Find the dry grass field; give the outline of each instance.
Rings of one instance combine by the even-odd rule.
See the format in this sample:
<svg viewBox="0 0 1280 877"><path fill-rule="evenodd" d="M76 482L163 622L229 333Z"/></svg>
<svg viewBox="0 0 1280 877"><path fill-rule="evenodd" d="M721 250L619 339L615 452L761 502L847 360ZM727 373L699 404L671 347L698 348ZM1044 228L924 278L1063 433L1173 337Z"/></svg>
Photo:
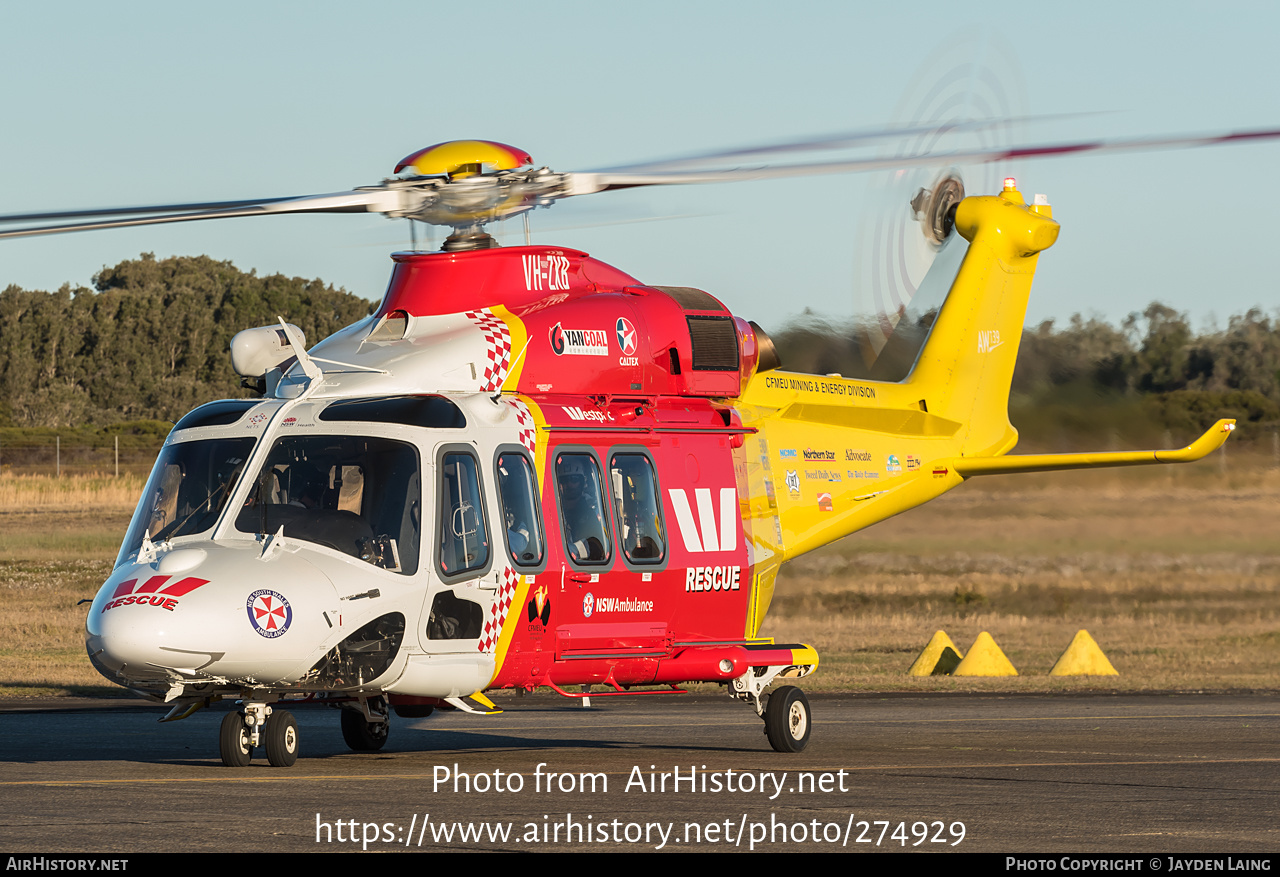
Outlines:
<svg viewBox="0 0 1280 877"><path fill-rule="evenodd" d="M1280 686L1280 476L1270 455L1252 460L1236 455L1228 471L1215 459L1188 467L975 479L935 502L808 555L784 569L763 635L814 644L822 658L821 668L804 683L811 690L1003 691L1275 689ZM81 599L90 598L108 574L142 479L0 475L0 696L124 693L95 675L83 653ZM1021 674L1011 678L910 678L905 671L935 630L944 629L962 650L983 630L991 633ZM1121 675L1112 677L1048 677L1048 670L1079 628L1089 630Z"/></svg>

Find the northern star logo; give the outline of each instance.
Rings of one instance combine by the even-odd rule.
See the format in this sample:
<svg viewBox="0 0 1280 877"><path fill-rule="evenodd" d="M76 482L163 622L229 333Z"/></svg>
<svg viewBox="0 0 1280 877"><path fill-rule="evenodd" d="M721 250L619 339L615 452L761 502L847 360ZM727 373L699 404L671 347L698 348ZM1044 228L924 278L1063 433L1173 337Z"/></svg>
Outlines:
<svg viewBox="0 0 1280 877"><path fill-rule="evenodd" d="M705 488L694 489L695 501L698 508L698 521L696 525L686 491L682 489L670 489L669 494L677 522L686 550L691 553L698 553L736 550L737 523L739 512L736 489L729 487L720 489L718 513L713 501L712 490Z"/></svg>
<svg viewBox="0 0 1280 877"><path fill-rule="evenodd" d="M835 451L827 450L819 450L811 448L806 448L803 453L805 461L835 461Z"/></svg>
<svg viewBox="0 0 1280 877"><path fill-rule="evenodd" d="M608 355L609 348L606 330L564 328L558 323L550 328L549 337L550 345L555 355Z"/></svg>
<svg viewBox="0 0 1280 877"><path fill-rule="evenodd" d="M257 633L266 638L276 638L287 632L292 620L292 608L283 595L269 589L261 589L250 594L246 601L246 609L251 624Z"/></svg>

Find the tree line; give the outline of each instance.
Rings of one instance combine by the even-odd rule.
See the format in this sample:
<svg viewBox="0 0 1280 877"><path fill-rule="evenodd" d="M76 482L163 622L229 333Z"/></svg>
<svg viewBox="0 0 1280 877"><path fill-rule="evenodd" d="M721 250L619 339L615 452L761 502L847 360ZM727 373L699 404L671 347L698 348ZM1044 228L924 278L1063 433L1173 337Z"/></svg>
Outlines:
<svg viewBox="0 0 1280 877"><path fill-rule="evenodd" d="M1050 448L1071 448L1103 433L1112 438L1144 443L1189 439L1221 417L1234 417L1239 423L1237 440L1268 439L1280 425L1280 320L1257 309L1230 318L1226 327L1194 332L1187 315L1155 301L1140 312L1131 313L1117 326L1098 318L1075 315L1062 326L1051 320L1023 331L1009 403L1011 418L1027 441ZM836 373L851 377L875 376L875 366L868 365L866 330L856 322L833 322L808 313L773 336L785 369L823 374ZM903 330L920 342L936 314L924 314Z"/></svg>
<svg viewBox="0 0 1280 877"><path fill-rule="evenodd" d="M302 328L310 345L371 312L372 303L318 280L241 272L230 263L203 256L157 259L150 253L99 272L90 288L65 285L56 292L28 291L12 285L0 292L0 427L99 427L126 422L173 420L207 400L245 395L230 365L229 342L242 329L274 323L279 315Z"/></svg>

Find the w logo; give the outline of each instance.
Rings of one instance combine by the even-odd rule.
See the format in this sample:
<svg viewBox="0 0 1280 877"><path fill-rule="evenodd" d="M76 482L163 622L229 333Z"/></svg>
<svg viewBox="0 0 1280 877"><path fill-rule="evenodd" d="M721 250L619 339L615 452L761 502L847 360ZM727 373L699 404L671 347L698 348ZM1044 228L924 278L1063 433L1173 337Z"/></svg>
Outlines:
<svg viewBox="0 0 1280 877"><path fill-rule="evenodd" d="M732 551L736 549L736 533L739 510L736 489L728 486L719 490L719 510L715 508L711 489L701 488L694 490L698 514L698 523L695 519L685 489L669 489L669 495L686 551L693 553Z"/></svg>

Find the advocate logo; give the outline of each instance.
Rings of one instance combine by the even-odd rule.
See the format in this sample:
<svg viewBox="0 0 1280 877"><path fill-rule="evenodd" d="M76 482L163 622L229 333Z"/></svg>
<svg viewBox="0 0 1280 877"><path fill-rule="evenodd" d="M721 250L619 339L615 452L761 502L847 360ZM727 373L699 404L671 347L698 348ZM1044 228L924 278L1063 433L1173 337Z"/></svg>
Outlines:
<svg viewBox="0 0 1280 877"><path fill-rule="evenodd" d="M591 329L568 329L557 323L550 330L549 337L551 348L556 355L608 355L609 351L607 332L603 330Z"/></svg>
<svg viewBox="0 0 1280 877"><path fill-rule="evenodd" d="M166 587L165 583L172 577L167 575L151 576L143 585L137 586L137 579L126 580L117 586L110 600L102 606L100 614L112 609L125 606L150 606L172 611L176 609L178 599L207 584L209 580L192 577L184 578Z"/></svg>
<svg viewBox="0 0 1280 877"><path fill-rule="evenodd" d="M261 589L250 594L246 601L246 610L251 624L257 633L266 638L276 638L287 632L292 620L292 609L286 598L277 592L267 589Z"/></svg>
<svg viewBox="0 0 1280 877"><path fill-rule="evenodd" d="M834 451L828 450L817 450L810 448L804 449L804 461L832 461L836 460Z"/></svg>
<svg viewBox="0 0 1280 877"><path fill-rule="evenodd" d="M872 454L868 451L860 449L845 449L845 461L851 461L870 462L872 459Z"/></svg>

